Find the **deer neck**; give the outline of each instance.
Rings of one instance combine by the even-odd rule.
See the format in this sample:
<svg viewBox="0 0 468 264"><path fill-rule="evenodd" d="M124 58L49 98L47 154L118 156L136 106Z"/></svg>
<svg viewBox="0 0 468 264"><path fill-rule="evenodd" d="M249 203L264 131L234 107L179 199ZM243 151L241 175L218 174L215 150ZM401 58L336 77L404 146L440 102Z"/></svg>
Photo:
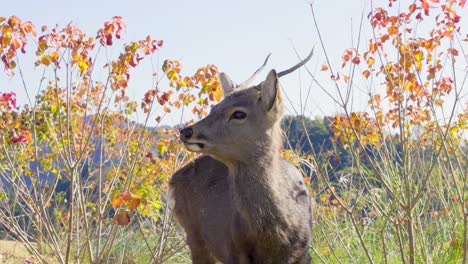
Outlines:
<svg viewBox="0 0 468 264"><path fill-rule="evenodd" d="M277 131L273 130L265 135L265 137L259 140L255 147L255 151L246 156L245 160L232 161L227 164L230 176L233 199L237 210L240 215L248 219L250 223L254 223L259 226L264 226L279 216L278 207L281 202L280 181L279 177L280 169L281 131L278 126Z"/></svg>

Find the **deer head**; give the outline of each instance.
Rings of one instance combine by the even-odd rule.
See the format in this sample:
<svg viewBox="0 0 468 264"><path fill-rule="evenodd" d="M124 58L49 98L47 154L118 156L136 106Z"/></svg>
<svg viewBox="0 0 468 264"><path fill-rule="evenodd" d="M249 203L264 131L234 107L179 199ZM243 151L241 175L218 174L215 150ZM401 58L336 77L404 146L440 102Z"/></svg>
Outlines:
<svg viewBox="0 0 468 264"><path fill-rule="evenodd" d="M281 141L279 126L279 122L283 113L283 106L281 98L278 78L295 70L307 62L312 55L313 49L308 57L293 67L277 74L275 70L271 70L264 81L257 86L245 87L266 64L268 57L265 62L248 81L238 86L233 83L226 74L221 73L219 77L225 97L223 101L213 107L209 115L193 125L181 130L181 139L189 151L204 153L225 162L249 160L257 156L257 152L266 147L266 142Z"/></svg>
<svg viewBox="0 0 468 264"><path fill-rule="evenodd" d="M195 124L182 130L181 133L181 138L185 145L190 151L199 152L210 155L223 161L237 160L241 160L248 157L253 146L265 139L266 134L279 120L283 111L279 91L277 74L273 69L268 75L265 81L260 85L236 91L234 91L227 76L221 74L223 90L228 91L233 90L233 92L224 98L222 102L213 107L209 115Z"/></svg>

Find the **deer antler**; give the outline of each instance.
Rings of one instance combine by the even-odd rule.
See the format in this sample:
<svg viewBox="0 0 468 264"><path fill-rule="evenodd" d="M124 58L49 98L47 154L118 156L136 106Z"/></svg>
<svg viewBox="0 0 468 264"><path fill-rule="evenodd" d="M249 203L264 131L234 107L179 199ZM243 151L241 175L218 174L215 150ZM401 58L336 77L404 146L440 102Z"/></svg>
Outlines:
<svg viewBox="0 0 468 264"><path fill-rule="evenodd" d="M241 89L247 87L254 79L258 73L260 73L266 65L271 55L271 53L269 53L264 62L262 66L261 66L253 73L251 77L242 83L238 85L237 85L236 89Z"/></svg>
<svg viewBox="0 0 468 264"><path fill-rule="evenodd" d="M314 46L307 57L297 64L290 68L286 70L282 71L278 73L278 78L284 76L293 72L308 62L313 55L315 46Z"/></svg>
<svg viewBox="0 0 468 264"><path fill-rule="evenodd" d="M264 62L252 75L252 76L247 79L247 80L240 84L235 87L235 90L239 90L247 87L254 79L263 69L266 65L271 55L271 52L266 58ZM278 73L278 78L284 76L293 72L305 64L310 60L313 55L315 46L314 46L310 52L307 57L297 64L290 68L286 70L282 71Z"/></svg>

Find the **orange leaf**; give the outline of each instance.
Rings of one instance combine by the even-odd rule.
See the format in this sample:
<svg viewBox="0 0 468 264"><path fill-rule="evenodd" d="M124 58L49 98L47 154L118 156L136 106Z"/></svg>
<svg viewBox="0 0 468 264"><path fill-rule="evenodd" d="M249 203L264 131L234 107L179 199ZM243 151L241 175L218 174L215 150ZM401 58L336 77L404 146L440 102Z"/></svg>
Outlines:
<svg viewBox="0 0 468 264"><path fill-rule="evenodd" d="M127 211L126 211L119 213L115 215L114 214L113 220L119 225L120 225L124 226L129 224L131 219L130 220L130 216Z"/></svg>
<svg viewBox="0 0 468 264"><path fill-rule="evenodd" d="M369 70L365 70L362 74L366 77L364 78L369 78L370 74L370 71Z"/></svg>
<svg viewBox="0 0 468 264"><path fill-rule="evenodd" d="M428 2L427 4L427 0L423 0L422 3L422 5L421 6L424 11L424 12L426 16L429 15L429 9L430 7Z"/></svg>
<svg viewBox="0 0 468 264"><path fill-rule="evenodd" d="M11 44L12 48L15 50L16 50L22 47L23 45L22 41L19 39L15 37L12 37Z"/></svg>
<svg viewBox="0 0 468 264"><path fill-rule="evenodd" d="M377 51L377 44L373 42L370 42L369 47L369 52L374 53Z"/></svg>
<svg viewBox="0 0 468 264"><path fill-rule="evenodd" d="M321 70L321 71L325 71L329 69L330 68L326 65L322 65Z"/></svg>
<svg viewBox="0 0 468 264"><path fill-rule="evenodd" d="M392 26L388 28L388 34L390 35L394 35L398 33L397 27L396 26Z"/></svg>
<svg viewBox="0 0 468 264"><path fill-rule="evenodd" d="M123 204L123 200L119 197L115 197L117 198L112 199L111 203L112 203L113 208L117 208L118 207L122 204Z"/></svg>
<svg viewBox="0 0 468 264"><path fill-rule="evenodd" d="M350 57L351 58L349 54L345 54L342 56L342 60L345 62L349 61Z"/></svg>
<svg viewBox="0 0 468 264"><path fill-rule="evenodd" d="M371 57L369 57L367 61L367 65L370 67L371 66L375 63L375 60Z"/></svg>

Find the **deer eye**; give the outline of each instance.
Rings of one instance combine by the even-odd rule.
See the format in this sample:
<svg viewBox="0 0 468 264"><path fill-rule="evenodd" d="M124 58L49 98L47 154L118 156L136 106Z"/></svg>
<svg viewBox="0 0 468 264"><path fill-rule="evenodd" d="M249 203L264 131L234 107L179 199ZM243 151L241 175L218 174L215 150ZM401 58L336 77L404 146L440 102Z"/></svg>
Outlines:
<svg viewBox="0 0 468 264"><path fill-rule="evenodd" d="M246 118L247 116L248 115L244 112L240 111L236 111L232 114L230 119L236 119L241 120Z"/></svg>

